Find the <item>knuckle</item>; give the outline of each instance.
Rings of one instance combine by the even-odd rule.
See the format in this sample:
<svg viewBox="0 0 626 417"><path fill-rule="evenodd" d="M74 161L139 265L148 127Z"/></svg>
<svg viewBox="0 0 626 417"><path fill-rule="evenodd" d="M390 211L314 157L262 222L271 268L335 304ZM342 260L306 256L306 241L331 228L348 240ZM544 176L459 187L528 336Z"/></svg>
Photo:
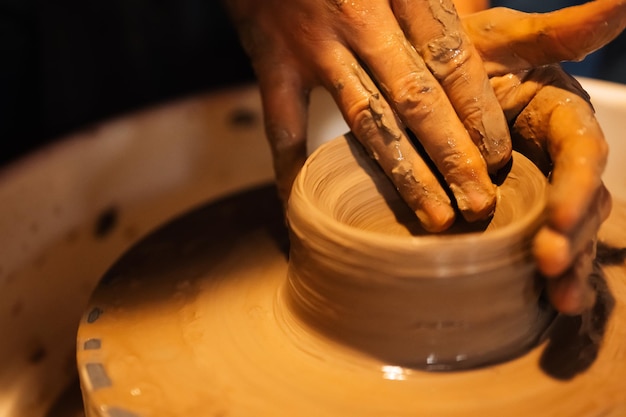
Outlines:
<svg viewBox="0 0 626 417"><path fill-rule="evenodd" d="M369 102L366 97L362 97L352 102L347 111L347 118L356 122L362 121L364 119L371 118L371 114L369 106Z"/></svg>
<svg viewBox="0 0 626 417"><path fill-rule="evenodd" d="M347 22L354 24L363 24L367 19L371 19L371 13L363 13L366 6L364 6L358 2L343 0L326 0L326 2L331 11L338 14Z"/></svg>
<svg viewBox="0 0 626 417"><path fill-rule="evenodd" d="M609 152L609 146L607 142L603 137L602 139L597 141L597 146L598 158L602 165L603 168L606 163L608 158Z"/></svg>
<svg viewBox="0 0 626 417"><path fill-rule="evenodd" d="M452 62L459 53L463 51L463 37L461 33L454 31L456 32L445 33L430 40L427 45L429 59L444 63Z"/></svg>
<svg viewBox="0 0 626 417"><path fill-rule="evenodd" d="M430 53L425 57L425 61L430 70L437 79L443 84L453 83L462 78L466 77L465 73L462 69L466 66L471 57L470 52L464 47L461 40L452 42L448 40L449 38L444 37L438 42L435 48L432 41L428 48Z"/></svg>
<svg viewBox="0 0 626 417"><path fill-rule="evenodd" d="M391 87L389 93L397 111L405 117L420 119L428 116L436 106L439 96L435 80L429 80L421 74L416 72L413 72L397 79Z"/></svg>
<svg viewBox="0 0 626 417"><path fill-rule="evenodd" d="M369 100L365 97L363 97L353 103L351 107L347 110L346 115L351 128L357 133L357 137L369 137L375 133L376 129L376 125Z"/></svg>
<svg viewBox="0 0 626 417"><path fill-rule="evenodd" d="M266 134L274 155L296 154L300 151L305 142L305 138L288 129L278 125L268 124L266 128Z"/></svg>

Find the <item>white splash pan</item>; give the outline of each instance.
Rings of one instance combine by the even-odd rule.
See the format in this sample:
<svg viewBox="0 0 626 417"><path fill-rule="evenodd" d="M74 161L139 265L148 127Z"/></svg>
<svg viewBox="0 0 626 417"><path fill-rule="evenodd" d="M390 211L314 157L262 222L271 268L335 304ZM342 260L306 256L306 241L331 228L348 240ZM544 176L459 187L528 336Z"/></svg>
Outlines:
<svg viewBox="0 0 626 417"><path fill-rule="evenodd" d="M270 153L264 139L260 100L256 86L245 86L176 102L108 122L66 138L0 171L0 357L0 417L43 417L58 396L75 378L75 335L77 324L92 290L108 267L137 240L167 220L201 203L272 180ZM580 79L590 95L612 150L604 179L615 198L626 202L626 141L621 139L626 118L626 86L589 79ZM322 91L316 91L312 100L311 147L348 131L330 97Z"/></svg>

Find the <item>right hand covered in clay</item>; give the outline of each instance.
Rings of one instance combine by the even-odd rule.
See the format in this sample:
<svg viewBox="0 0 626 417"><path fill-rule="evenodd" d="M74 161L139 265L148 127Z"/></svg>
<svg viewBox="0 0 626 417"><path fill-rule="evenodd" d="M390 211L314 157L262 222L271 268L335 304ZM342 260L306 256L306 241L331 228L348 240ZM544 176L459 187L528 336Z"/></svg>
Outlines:
<svg viewBox="0 0 626 417"><path fill-rule="evenodd" d="M279 192L283 200L287 199L294 179L306 157L306 117L309 91L320 84L332 94L352 132L378 162L428 231L441 231L450 226L456 217L451 200L428 163L416 152L405 132L406 127L415 134L454 195L455 202L467 220L484 219L494 211L496 193L487 172L494 172L509 161L511 149L510 138L505 120L478 55L465 33L451 0L225 0L256 72L262 95L267 135L272 149Z"/></svg>
<svg viewBox="0 0 626 417"><path fill-rule="evenodd" d="M589 97L576 80L567 74L558 65L549 65L565 60L578 60L617 36L626 26L626 1L597 0L586 4L542 15L528 14L507 9L492 9L466 17L463 22L469 35L483 58L493 86L510 124L514 147L531 158L550 178L550 190L548 200L547 223L535 237L534 250L539 269L547 279L547 292L552 303L560 312L577 314L594 304L594 293L588 281L595 255L595 237L600 226L610 212L611 198L600 179L606 163L608 149L602 132L595 118Z"/></svg>

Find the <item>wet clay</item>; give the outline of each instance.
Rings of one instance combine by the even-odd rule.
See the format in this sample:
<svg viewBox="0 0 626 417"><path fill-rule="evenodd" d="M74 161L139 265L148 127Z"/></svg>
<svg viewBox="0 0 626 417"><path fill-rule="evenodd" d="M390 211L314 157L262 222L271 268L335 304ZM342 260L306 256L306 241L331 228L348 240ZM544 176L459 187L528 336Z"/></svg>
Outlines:
<svg viewBox="0 0 626 417"><path fill-rule="evenodd" d="M546 365L568 353L570 367L579 356L569 344L557 345L549 328L544 341L524 354L503 362L460 372L433 373L383 360L338 338L326 336L289 307L286 280L288 274L287 239L279 201L275 198L273 184L264 188L248 191L191 212L168 224L133 248L107 273L93 297L80 324L77 343L80 378L88 416L122 415L145 416L221 415L238 416L310 416L383 415L486 416L621 415L626 409L623 381L626 376L626 282L624 265L607 267L606 282L616 302L606 320L596 356L574 377L556 377L558 372ZM617 229L610 223L620 212L624 221L626 205L617 203L607 229ZM393 235L402 240L415 233L399 227ZM491 297L485 304L501 304L501 297ZM579 331L575 326L570 332L575 338Z"/></svg>
<svg viewBox="0 0 626 417"><path fill-rule="evenodd" d="M329 142L309 157L293 187L288 212L291 246L288 279L285 294L290 309L305 326L389 364L442 369L466 367L503 360L526 349L535 342L552 316L551 310L539 301L540 289L530 248L532 237L541 223L546 196L546 180L542 173L520 154L515 154L510 172L500 187L496 211L491 221L474 224L460 221L445 235L427 234L382 172L355 139L348 135Z"/></svg>

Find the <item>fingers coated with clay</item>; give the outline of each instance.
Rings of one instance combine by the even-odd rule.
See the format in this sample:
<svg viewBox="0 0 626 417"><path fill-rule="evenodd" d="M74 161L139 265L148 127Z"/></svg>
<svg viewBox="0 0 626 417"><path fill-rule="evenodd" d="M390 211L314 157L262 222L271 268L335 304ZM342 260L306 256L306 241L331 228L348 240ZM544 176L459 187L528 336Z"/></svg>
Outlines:
<svg viewBox="0 0 626 417"><path fill-rule="evenodd" d="M471 220L489 215L495 202L495 191L487 175L487 166L493 168L506 159L492 159L506 142L502 140L501 124L491 117L492 100L474 51L462 28L450 0L366 0L354 2L331 0L310 1L300 0L282 4L277 1L227 0L227 4L239 27L242 40L251 58L261 85L266 115L267 132L275 159L275 166L283 197L289 193L290 183L303 161L305 148L307 91L321 83L331 90L350 126L372 153L390 162L384 168L416 211L419 202L437 201L446 207L443 190L419 189L421 183L434 184L433 176L422 175L419 158L409 164L419 180L416 191L410 193L406 174L399 175L398 150L406 162L412 152L403 130L405 125L414 131L450 187L465 217ZM465 21L483 57L487 58L486 69L499 67L509 72L515 68L503 68L502 63L532 65L533 61L522 59L498 62L502 54L501 46L510 43L524 53L524 39L536 39L545 35L556 42L533 42L532 52L543 60L553 62L562 58L558 36L541 26L541 22L566 22L557 14L546 17L535 17L523 25L512 25L501 32L480 24L481 20L470 15ZM572 168L565 161L566 156L590 150L583 145L557 140L535 140L538 150L549 152L555 165L553 182L567 184L566 176L559 174L558 166L564 165L563 173ZM581 13L571 18L576 22L600 22L605 17L623 26L623 1L597 0L594 5L595 15L581 20ZM573 202L573 209L560 208L562 214L555 216L554 225L575 223L573 214L584 204ZM585 32L591 35L584 47L604 42L613 32L601 28ZM587 159L587 189L598 183L593 162L603 151L598 146L598 153ZM399 145L388 146L389 127L394 125L401 131ZM564 120L582 116L565 108L554 110L555 119ZM521 80L526 92L543 90L541 80ZM431 224L444 224L445 215L436 220L439 209L423 207L423 211L431 211ZM525 106L509 105L508 117L515 117ZM577 31L563 30L565 40ZM382 123L381 115L388 115L389 124ZM506 50L505 56L515 55L516 50ZM365 122L369 110L370 128ZM479 151L472 145L472 141L478 144ZM582 44L571 44L573 50ZM563 163L556 159L563 154ZM425 198L416 195L438 196Z"/></svg>
<svg viewBox="0 0 626 417"><path fill-rule="evenodd" d="M504 116L489 82L488 77L479 54L466 34L451 0L441 1L424 0L412 1L395 0L391 2L396 16L408 38L425 62L427 67L440 84L474 143L480 150L487 164L489 171L493 173L509 161L511 153L511 144L507 124Z"/></svg>
<svg viewBox="0 0 626 417"><path fill-rule="evenodd" d="M606 163L608 148L587 96L576 81L557 66L538 68L525 74L524 83L532 86L523 95L532 93L528 103L516 118L512 129L516 147L541 150L548 158L551 164L550 189L547 211L547 225L536 235L534 251L540 271L547 277L557 277L565 272L588 242L594 239L600 225L606 218L610 210L610 196L600 180Z"/></svg>
<svg viewBox="0 0 626 417"><path fill-rule="evenodd" d="M426 230L435 232L444 230L451 225L455 217L449 197L428 165L416 151L407 136L402 125L374 83L346 49L339 60L344 64L340 67L334 66L327 69L332 75L329 87L353 133L390 178L403 198L415 213Z"/></svg>
<svg viewBox="0 0 626 417"><path fill-rule="evenodd" d="M545 149L552 161L551 188L549 199L549 223L557 231L568 232L577 226L601 184L601 176L607 162L608 148L604 136L586 96L581 97L578 83L558 67L543 67L528 73L526 80L537 86L538 90L532 99L516 119L513 129L518 137L537 142Z"/></svg>
<svg viewBox="0 0 626 417"><path fill-rule="evenodd" d="M557 66L548 66L510 76L492 79L494 87L503 104L506 113L514 120L512 130L515 147L523 150L546 172L551 171L551 180L547 211L547 223L536 235L533 245L533 251L539 271L548 279L547 289L550 300L559 311L570 314L576 314L592 305L594 297L588 279L594 257L593 252L597 231L610 212L611 198L601 181L601 175L605 166L608 149L586 93L574 79Z"/></svg>
<svg viewBox="0 0 626 417"><path fill-rule="evenodd" d="M387 12L388 21L382 19L374 25L352 28L360 42L350 45L362 60L384 94L377 101L383 102L386 98L389 105L408 128L415 133L418 139L452 191L460 211L467 220L471 221L485 218L492 214L495 204L495 189L489 177L484 159L468 134L466 129L439 83L431 73L420 56L406 39L392 14ZM504 122L503 111L499 110L500 117ZM385 27L387 31L382 31L379 27ZM497 107L497 102L494 95L493 100ZM379 16L386 15L381 10ZM474 115L479 115L480 111L475 111ZM382 55L386 60L379 60Z"/></svg>

